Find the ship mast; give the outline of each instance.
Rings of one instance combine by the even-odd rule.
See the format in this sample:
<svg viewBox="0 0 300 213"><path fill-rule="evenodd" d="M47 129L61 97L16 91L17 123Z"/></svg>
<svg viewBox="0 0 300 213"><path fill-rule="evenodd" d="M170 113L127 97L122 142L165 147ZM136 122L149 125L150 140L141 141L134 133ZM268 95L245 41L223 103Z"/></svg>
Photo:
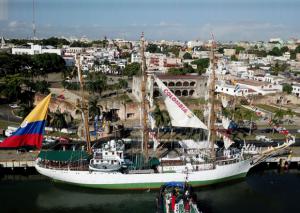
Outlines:
<svg viewBox="0 0 300 213"><path fill-rule="evenodd" d="M91 147L89 130L88 117L88 110L86 102L86 98L84 94L84 83L82 73L81 71L80 56L76 56L77 63L78 79L79 77L80 87L81 101L79 104L79 108L81 109L83 124L84 122L84 130L86 138L87 147L87 151L90 155L92 152Z"/></svg>
<svg viewBox="0 0 300 213"><path fill-rule="evenodd" d="M142 33L140 42L141 48L141 61L142 59L141 68L141 74L142 78L141 85L141 92L142 96L141 107L143 118L143 130L142 128L143 134L143 142L142 140L143 146L143 152L145 159L145 163L149 162L148 161L148 150L149 132L147 123L148 117L148 112L146 87L147 80L146 65L145 50L145 46L144 33Z"/></svg>
<svg viewBox="0 0 300 213"><path fill-rule="evenodd" d="M210 146L211 152L210 150L211 156L211 158L214 163L216 156L214 148L215 143L216 139L216 134L215 123L216 119L215 110L215 84L216 76L215 72L216 68L216 59L215 54L216 44L214 38L213 39L211 47L210 62L211 66L211 70L209 78L210 78L209 91L209 100L210 106L209 113L210 111L209 122L209 136L208 141L210 142Z"/></svg>

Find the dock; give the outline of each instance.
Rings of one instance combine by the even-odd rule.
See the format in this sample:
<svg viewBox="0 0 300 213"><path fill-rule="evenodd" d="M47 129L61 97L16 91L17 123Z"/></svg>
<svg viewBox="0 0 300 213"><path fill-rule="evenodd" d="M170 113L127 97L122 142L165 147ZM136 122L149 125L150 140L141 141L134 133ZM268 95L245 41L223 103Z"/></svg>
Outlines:
<svg viewBox="0 0 300 213"><path fill-rule="evenodd" d="M35 165L35 161L37 157L39 152L38 151L30 152L19 152L16 150L0 150L0 168L8 168L12 169L17 168L22 168L26 169L29 168L33 168Z"/></svg>

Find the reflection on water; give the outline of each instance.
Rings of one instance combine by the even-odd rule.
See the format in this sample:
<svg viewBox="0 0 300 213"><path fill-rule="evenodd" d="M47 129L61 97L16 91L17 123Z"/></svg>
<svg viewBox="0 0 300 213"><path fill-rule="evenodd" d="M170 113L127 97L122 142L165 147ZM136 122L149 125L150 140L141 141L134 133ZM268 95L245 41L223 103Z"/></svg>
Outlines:
<svg viewBox="0 0 300 213"><path fill-rule="evenodd" d="M154 191L149 192L145 191L133 191L129 192L88 189L55 183L39 175L19 176L13 178L5 176L0 182L0 188L1 212L83 212L136 212L151 213L155 212L155 198L158 192ZM300 206L296 204L300 193L300 174L299 170L292 170L280 173L276 170L270 170L264 171L255 169L248 174L246 180L234 183L229 183L211 187L197 189L197 193L200 207L204 212L208 213L212 212L217 213L228 212L232 213L239 212L251 213L256 212L270 212L274 213L293 212L300 212Z"/></svg>

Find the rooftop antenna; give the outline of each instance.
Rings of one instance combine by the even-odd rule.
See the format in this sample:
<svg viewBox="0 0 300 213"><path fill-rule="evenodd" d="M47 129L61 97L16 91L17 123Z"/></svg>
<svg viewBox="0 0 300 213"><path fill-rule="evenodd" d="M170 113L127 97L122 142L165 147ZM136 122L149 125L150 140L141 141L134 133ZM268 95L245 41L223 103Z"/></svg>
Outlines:
<svg viewBox="0 0 300 213"><path fill-rule="evenodd" d="M32 19L33 17L32 21L32 25L33 35L33 39L36 39L36 32L35 17L35 0L32 1L33 14L31 15L33 15Z"/></svg>

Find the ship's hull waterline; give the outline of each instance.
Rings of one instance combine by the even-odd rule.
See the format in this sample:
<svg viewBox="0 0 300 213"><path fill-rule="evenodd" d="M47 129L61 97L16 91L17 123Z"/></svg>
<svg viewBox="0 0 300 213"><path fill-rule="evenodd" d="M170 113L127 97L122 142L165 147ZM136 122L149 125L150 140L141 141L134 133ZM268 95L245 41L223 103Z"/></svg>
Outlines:
<svg viewBox="0 0 300 213"><path fill-rule="evenodd" d="M187 173L180 172L176 173L162 173L140 174L132 174L110 173L83 171L61 170L52 169L41 167L37 164L36 168L39 173L53 179L54 181L63 182L84 187L104 189L129 190L148 189L156 189L166 182L179 181L183 182L187 180L193 187L197 187L211 185L237 179L244 178L252 166L249 159L235 163L219 166L217 165L215 169L209 170L195 171Z"/></svg>

